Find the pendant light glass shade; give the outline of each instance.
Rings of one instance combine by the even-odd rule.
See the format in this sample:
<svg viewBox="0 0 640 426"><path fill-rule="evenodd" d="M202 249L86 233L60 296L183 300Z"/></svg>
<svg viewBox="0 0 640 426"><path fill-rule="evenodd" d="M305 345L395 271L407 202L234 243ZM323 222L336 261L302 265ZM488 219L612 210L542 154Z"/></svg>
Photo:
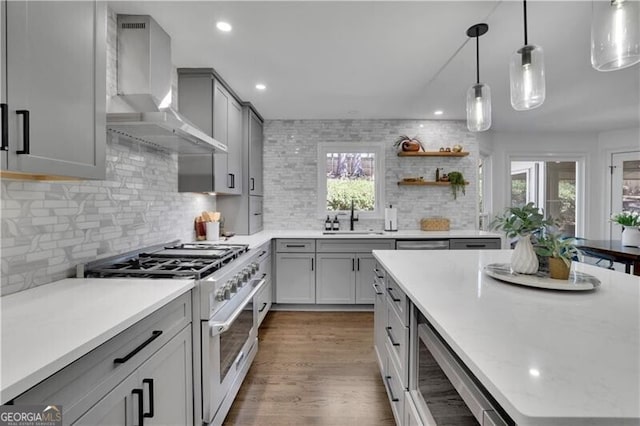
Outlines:
<svg viewBox="0 0 640 426"><path fill-rule="evenodd" d="M592 67L599 71L612 71L628 67L640 62L640 2L628 0L592 0L591 54Z"/></svg>
<svg viewBox="0 0 640 426"><path fill-rule="evenodd" d="M466 106L467 116L467 127L472 132L479 132L488 130L491 126L491 93L488 85L481 83L477 83L468 88Z"/></svg>
<svg viewBox="0 0 640 426"><path fill-rule="evenodd" d="M533 109L538 107L543 104L546 95L544 69L544 64L543 51L541 47L533 45L526 45L514 52L510 61L510 82L511 104L514 109L520 111Z"/></svg>

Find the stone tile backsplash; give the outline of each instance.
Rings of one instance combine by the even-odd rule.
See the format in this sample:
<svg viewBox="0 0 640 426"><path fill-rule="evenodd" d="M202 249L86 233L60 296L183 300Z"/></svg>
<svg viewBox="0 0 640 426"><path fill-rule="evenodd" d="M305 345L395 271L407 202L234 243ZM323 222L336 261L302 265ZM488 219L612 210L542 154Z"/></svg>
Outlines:
<svg viewBox="0 0 640 426"><path fill-rule="evenodd" d="M176 239L188 241L194 239L193 218L205 210L215 210L215 198L205 194L177 193L177 156L109 135L107 147L107 176L105 181L42 182L1 179L1 294L5 295L75 275L75 265L135 249Z"/></svg>
<svg viewBox="0 0 640 426"><path fill-rule="evenodd" d="M386 146L385 202L398 208L398 229L420 229L420 218L435 216L448 217L451 221L451 229L476 229L477 213L477 175L478 145L475 135L467 131L465 122L459 121L408 120L268 120L265 124L264 157L264 207L265 229L322 229L325 218L319 216L317 206L317 145L329 142L384 142ZM417 135L429 151L460 144L471 155L459 158L421 157L416 158L398 157L392 143L401 134L412 136ZM424 187L398 186L397 182L405 177L424 176L425 180L434 180L437 166L443 168L445 173L456 170L461 172L470 183L466 188L466 195L459 194L455 201L448 187ZM360 220L355 225L356 229L383 229L383 219ZM342 219L341 228L348 229L348 220Z"/></svg>

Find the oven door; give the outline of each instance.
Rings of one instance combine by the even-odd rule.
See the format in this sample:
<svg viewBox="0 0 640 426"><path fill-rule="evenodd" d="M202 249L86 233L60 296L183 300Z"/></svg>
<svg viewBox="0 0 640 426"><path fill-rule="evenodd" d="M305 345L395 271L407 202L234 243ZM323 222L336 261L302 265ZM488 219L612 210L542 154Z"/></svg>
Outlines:
<svg viewBox="0 0 640 426"><path fill-rule="evenodd" d="M413 380L410 386L410 393L424 424L453 426L460 425L504 425L511 424L506 415L484 388L478 382L418 310L417 313L417 344L414 349L415 368Z"/></svg>
<svg viewBox="0 0 640 426"><path fill-rule="evenodd" d="M242 380L241 374L246 373L246 364L251 361L250 354L255 355L255 345L257 341L257 311L254 307L253 299L255 295L265 284L265 279L251 281L250 290L243 298L241 303L233 307L229 303L208 321L202 321L202 353L203 418L207 423L211 423L223 402L238 379Z"/></svg>

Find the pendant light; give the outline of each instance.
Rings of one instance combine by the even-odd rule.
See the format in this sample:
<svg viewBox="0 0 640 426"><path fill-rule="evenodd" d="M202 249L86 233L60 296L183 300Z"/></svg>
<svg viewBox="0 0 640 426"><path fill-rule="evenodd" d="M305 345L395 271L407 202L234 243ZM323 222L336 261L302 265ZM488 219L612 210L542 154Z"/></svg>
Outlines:
<svg viewBox="0 0 640 426"><path fill-rule="evenodd" d="M479 37L485 34L488 30L488 25L484 23L480 23L472 26L466 32L467 36L476 38L476 83L469 87L467 94L467 101L466 105L467 117L467 127L472 132L479 132L487 130L491 127L491 96L489 86L480 82L479 75Z"/></svg>
<svg viewBox="0 0 640 426"><path fill-rule="evenodd" d="M591 54L592 67L599 71L611 71L625 68L640 62L640 5L639 1L619 0L592 0Z"/></svg>
<svg viewBox="0 0 640 426"><path fill-rule="evenodd" d="M526 0L523 0L524 29L524 46L514 52L511 57L510 64L510 82L511 104L514 109L520 111L533 109L542 105L545 99L545 83L543 51L541 47L534 45L528 43L527 24L527 11Z"/></svg>

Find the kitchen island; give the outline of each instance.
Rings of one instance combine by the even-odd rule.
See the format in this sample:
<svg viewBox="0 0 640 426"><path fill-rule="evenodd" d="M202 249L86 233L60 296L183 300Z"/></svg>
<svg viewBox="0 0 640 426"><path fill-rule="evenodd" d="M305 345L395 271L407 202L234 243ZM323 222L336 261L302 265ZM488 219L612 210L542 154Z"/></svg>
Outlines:
<svg viewBox="0 0 640 426"><path fill-rule="evenodd" d="M574 262L573 269L596 276L602 285L594 291L577 292L544 290L508 284L489 277L483 273L483 266L492 263L509 263L511 251L455 251L427 252L373 251L374 257L459 358L517 425L640 425L640 281L638 277Z"/></svg>

